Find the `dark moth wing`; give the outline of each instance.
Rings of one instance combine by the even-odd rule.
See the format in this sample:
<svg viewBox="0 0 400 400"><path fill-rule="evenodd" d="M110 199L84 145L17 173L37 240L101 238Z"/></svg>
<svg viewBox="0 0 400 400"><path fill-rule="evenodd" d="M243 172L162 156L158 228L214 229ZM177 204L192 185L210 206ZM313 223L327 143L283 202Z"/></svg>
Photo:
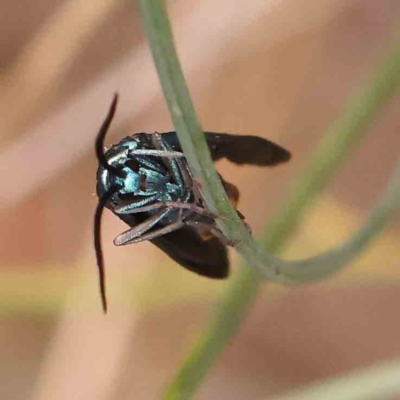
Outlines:
<svg viewBox="0 0 400 400"><path fill-rule="evenodd" d="M150 241L154 244L180 265L189 270L203 276L211 278L220 279L226 278L229 273L229 263L226 246L216 237L206 240L202 239L196 230L190 227L184 227L179 230L168 233L156 238ZM148 218L149 215L145 213L118 215L122 220L130 226L134 226Z"/></svg>
<svg viewBox="0 0 400 400"><path fill-rule="evenodd" d="M257 136L241 135L236 135L216 133L206 132L206 137L212 156L213 160L217 160L225 158L234 163L239 164L248 164L260 166L272 166L289 161L291 155L286 149L266 139Z"/></svg>
<svg viewBox="0 0 400 400"><path fill-rule="evenodd" d="M234 163L239 164L245 164L261 166L273 166L290 160L291 156L290 152L278 145L266 139L260 137L247 135L238 135L222 133L205 132L206 139L211 153L212 158L214 161L225 158ZM176 132L165 132L163 137L175 151L182 151L177 137Z"/></svg>
<svg viewBox="0 0 400 400"><path fill-rule="evenodd" d="M181 229L164 235L152 240L154 244L167 254L175 261L187 269L200 275L217 279L223 279L227 277L229 273L229 264L226 247L218 238L214 237L208 240L203 240L197 232L197 231L190 227L186 227Z"/></svg>

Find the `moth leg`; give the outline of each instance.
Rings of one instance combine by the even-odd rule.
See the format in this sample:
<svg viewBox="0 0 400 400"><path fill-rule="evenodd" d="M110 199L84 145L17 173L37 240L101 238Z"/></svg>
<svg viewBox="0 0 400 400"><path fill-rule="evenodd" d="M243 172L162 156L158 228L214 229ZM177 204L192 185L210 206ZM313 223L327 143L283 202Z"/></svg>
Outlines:
<svg viewBox="0 0 400 400"><path fill-rule="evenodd" d="M197 214L207 216L216 219L217 215L208 210L204 208L191 203L177 202L156 202L158 203L131 208L126 208L131 205L125 206L119 206L115 207L113 211L117 214L131 214L135 213L153 211L163 207L166 208L179 209L184 210L188 210Z"/></svg>
<svg viewBox="0 0 400 400"><path fill-rule="evenodd" d="M172 160L164 160L164 162L171 171L177 184L185 187L186 195L182 202L188 202L190 198L192 191L194 188L193 182L193 178L191 173L186 162L181 159L177 158ZM162 149L166 151L172 152L174 151L167 141L163 139L163 135L157 133L152 134L152 141L155 147ZM195 197L195 203L198 203L199 194L197 190L193 193Z"/></svg>
<svg viewBox="0 0 400 400"><path fill-rule="evenodd" d="M184 183L182 179L180 171L182 163L178 163L179 159L169 157L169 158L163 160L164 163L169 170L172 174L177 184L182 187ZM167 143L163 140L161 135L157 133L152 133L151 140L155 148L160 152L164 152L168 154L172 154L174 152ZM183 157L183 153L181 153Z"/></svg>
<svg viewBox="0 0 400 400"><path fill-rule="evenodd" d="M176 158L178 159L164 159L163 161L166 166L172 175L176 183L179 187L183 188L182 192L182 196L180 200L184 203L188 203L192 195L193 181L190 175L187 164L184 160ZM174 152L168 142L164 140L160 134L154 133L151 138L153 144L155 148L165 150L163 151ZM197 192L193 192L196 205L198 202L199 197ZM179 212L179 219L181 219L183 212L183 208L181 208Z"/></svg>
<svg viewBox="0 0 400 400"><path fill-rule="evenodd" d="M148 233L132 239L128 241L123 243L123 245L134 244L132 243L137 243L148 240L152 240L156 238L172 232L182 228L186 225L185 224L182 220L180 220L173 223L172 223ZM115 245L115 241L114 239L114 243Z"/></svg>
<svg viewBox="0 0 400 400"><path fill-rule="evenodd" d="M134 211L145 207L146 207L147 204L152 202L158 199L159 195L157 193L153 195L146 197L143 199L126 204L122 205L117 205L113 207L113 211L117 214L129 214L134 213L140 211Z"/></svg>
<svg viewBox="0 0 400 400"><path fill-rule="evenodd" d="M202 216L206 216L214 219L217 218L217 215L209 210L201 206L199 206L193 203L173 202L167 202L164 204L168 207L172 207L176 209L180 209L183 210L185 209Z"/></svg>
<svg viewBox="0 0 400 400"><path fill-rule="evenodd" d="M182 181L186 190L186 196L181 200L187 203L193 194L195 204L201 204L201 195L198 187L194 182L194 178L187 164L184 160L178 158L173 160L165 160L164 163L171 171L175 179L180 185ZM163 149L171 152L176 151L182 151L175 132L173 132L173 138L171 137L171 133L163 134L153 133L151 139L154 146L159 149Z"/></svg>
<svg viewBox="0 0 400 400"><path fill-rule="evenodd" d="M163 202L158 202L153 204L145 205L138 207L130 207L131 205L116 206L113 210L116 214L131 214L144 212L153 211L166 206L167 203Z"/></svg>
<svg viewBox="0 0 400 400"><path fill-rule="evenodd" d="M119 246L129 244L133 240L137 238L142 236L158 223L172 211L172 209L163 209L143 222L120 234L114 240L114 245Z"/></svg>
<svg viewBox="0 0 400 400"><path fill-rule="evenodd" d="M169 159L176 159L185 157L183 153L182 152L172 151L153 149L135 149L129 151L130 156L131 155L140 156L154 156L161 157Z"/></svg>

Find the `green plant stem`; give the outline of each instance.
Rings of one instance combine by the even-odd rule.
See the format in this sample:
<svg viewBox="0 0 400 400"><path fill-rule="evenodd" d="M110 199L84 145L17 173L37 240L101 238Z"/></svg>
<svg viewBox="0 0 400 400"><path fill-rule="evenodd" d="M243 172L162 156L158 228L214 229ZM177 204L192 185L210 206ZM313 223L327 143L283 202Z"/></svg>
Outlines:
<svg viewBox="0 0 400 400"><path fill-rule="evenodd" d="M293 261L283 261L269 254L264 247L273 252L277 252L301 218L308 205L327 184L340 164L361 139L365 131L371 124L377 113L395 92L400 82L400 49L398 44L374 73L372 80L350 100L345 112L332 127L314 154L294 188L292 194L279 210L277 216L264 235L262 241L265 247L252 239L228 199L213 165L206 142L200 128L174 47L171 30L163 0L138 0L140 13L170 113L186 158L194 174L202 186L202 194L209 208L220 216L218 223L226 236L235 243L235 248L250 266L254 267L267 279L278 282L292 282L311 281L331 274L357 255L372 237L376 236L386 223L391 212L396 208L392 200L398 200L398 181L391 185L389 200L386 196L374 209L365 227L339 248L307 260ZM242 319L245 311L254 298L261 275L243 267L229 286L218 306L216 316L166 392L164 399L188 399L194 392L197 386Z"/></svg>

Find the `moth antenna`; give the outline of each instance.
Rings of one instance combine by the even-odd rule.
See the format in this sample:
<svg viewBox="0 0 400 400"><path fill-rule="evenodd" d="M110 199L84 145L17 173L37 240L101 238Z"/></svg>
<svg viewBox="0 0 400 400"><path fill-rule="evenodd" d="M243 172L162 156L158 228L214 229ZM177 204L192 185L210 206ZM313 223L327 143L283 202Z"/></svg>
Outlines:
<svg viewBox="0 0 400 400"><path fill-rule="evenodd" d="M105 273L103 252L102 248L101 239L101 225L103 212L106 204L114 193L119 189L115 187L112 187L99 199L94 216L94 223L93 227L94 233L94 243L97 265L98 269L99 283L100 292L103 310L106 315L107 312L107 301L106 292Z"/></svg>
<svg viewBox="0 0 400 400"><path fill-rule="evenodd" d="M115 114L118 101L118 93L115 93L110 107L107 115L100 128L96 137L95 146L96 155L100 165L109 171L114 173L120 175L121 171L108 163L108 161L105 156L104 151L104 140L112 121Z"/></svg>

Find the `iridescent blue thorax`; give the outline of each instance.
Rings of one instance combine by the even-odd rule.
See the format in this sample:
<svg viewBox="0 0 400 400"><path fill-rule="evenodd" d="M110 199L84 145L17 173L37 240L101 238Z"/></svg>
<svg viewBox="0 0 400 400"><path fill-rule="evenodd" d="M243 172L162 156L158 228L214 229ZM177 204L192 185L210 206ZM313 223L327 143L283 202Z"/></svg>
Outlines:
<svg viewBox="0 0 400 400"><path fill-rule="evenodd" d="M132 205L131 208L137 208L159 202L170 202L181 201L185 194L186 190L179 169L171 171L163 157L154 155L136 154L134 150L156 150L151 139L151 135L144 133L138 133L125 138L105 152L105 156L107 160L108 164L122 172L117 174L99 165L97 173L97 185L96 190L99 197L103 196L111 187L117 187L118 189L110 198L110 202L105 206L112 210L117 206Z"/></svg>

